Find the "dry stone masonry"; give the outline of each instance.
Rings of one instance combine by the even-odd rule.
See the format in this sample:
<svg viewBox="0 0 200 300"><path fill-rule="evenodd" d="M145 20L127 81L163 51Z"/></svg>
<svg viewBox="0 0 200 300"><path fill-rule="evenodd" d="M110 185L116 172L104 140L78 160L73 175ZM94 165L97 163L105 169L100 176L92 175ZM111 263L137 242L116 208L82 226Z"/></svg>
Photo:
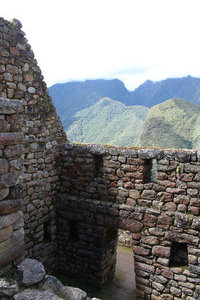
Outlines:
<svg viewBox="0 0 200 300"><path fill-rule="evenodd" d="M24 255L30 258L34 257L40 259L48 269L55 269L57 256L56 253L56 236L55 211L54 206L56 190L58 187L60 144L67 141L62 125L55 111L52 101L48 95L47 88L30 46L27 41L24 33L21 29L21 23L16 20L9 22L0 18L0 132L0 156L1 160L0 169L0 187L3 188L0 193L1 204L0 215L2 215L0 223L0 235L9 238L0 245L0 254L1 252L0 265L6 262L2 255L9 256L10 261L14 259L23 240L23 232L25 232L24 245ZM22 218L22 211L25 225L13 225ZM20 171L23 171L23 180L19 180L18 176ZM6 222L4 220L9 213L11 220ZM9 253L10 247L14 253L13 258ZM17 204L20 200L23 205L20 209ZM16 235L11 226L16 226ZM22 135L24 136L23 147L23 152L22 149ZM21 156L23 159L23 170L21 170L22 166ZM14 202L13 198L19 199Z"/></svg>
<svg viewBox="0 0 200 300"><path fill-rule="evenodd" d="M75 145L69 144L48 92L36 60L21 28L21 23L16 20L9 22L0 17L0 270L1 274L9 270L13 264L18 263L25 257L37 259L44 264L48 272L58 272L77 276L98 286L102 286L113 278L115 270L118 229L129 231L132 238L131 246L133 250L134 260L133 270L136 274L137 300L144 299L159 300L200 299L200 200L200 158L198 150L175 150L124 148L118 148L100 145Z"/></svg>
<svg viewBox="0 0 200 300"><path fill-rule="evenodd" d="M23 104L19 101L0 98L0 265L3 266L10 263L10 261L20 256L23 252L24 230L24 222L22 210L22 183L23 152L24 136L22 132L22 120ZM7 269L1 268L1 273ZM18 122L15 122L15 117L17 117Z"/></svg>
<svg viewBox="0 0 200 300"><path fill-rule="evenodd" d="M200 163L197 151L188 150L126 149L88 145L64 145L62 153L61 189L57 203L58 211L58 231L59 267L62 272L71 272L101 286L113 276L116 257L117 228L132 231L132 245L134 254L137 292L137 299L199 299L200 295L200 242L199 235L200 225L199 210L200 206L199 197L199 181Z"/></svg>

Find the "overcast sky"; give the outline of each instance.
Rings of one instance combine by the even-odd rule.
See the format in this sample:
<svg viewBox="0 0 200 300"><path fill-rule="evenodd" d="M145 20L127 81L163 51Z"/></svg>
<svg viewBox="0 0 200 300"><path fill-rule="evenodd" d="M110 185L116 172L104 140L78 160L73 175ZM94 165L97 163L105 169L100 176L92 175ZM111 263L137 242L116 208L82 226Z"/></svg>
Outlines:
<svg viewBox="0 0 200 300"><path fill-rule="evenodd" d="M148 79L155 81L171 77L180 77L189 75L200 77L200 0L56 0L2 0L0 6L1 16L8 20L16 18L22 22L23 29L39 63L48 86L58 82L65 82L73 80L80 80L98 78L119 78L124 82L127 88L132 90Z"/></svg>

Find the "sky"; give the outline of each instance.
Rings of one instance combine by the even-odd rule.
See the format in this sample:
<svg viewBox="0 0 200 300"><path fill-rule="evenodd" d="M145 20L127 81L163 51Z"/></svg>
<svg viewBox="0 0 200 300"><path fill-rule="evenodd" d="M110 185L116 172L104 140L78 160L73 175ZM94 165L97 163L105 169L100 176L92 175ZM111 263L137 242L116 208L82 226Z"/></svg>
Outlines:
<svg viewBox="0 0 200 300"><path fill-rule="evenodd" d="M26 33L26 37L31 45L48 86L61 82L76 81L88 79L105 78L120 78L129 90L133 90L147 80L157 81L172 77L179 77L190 76L200 77L200 0L56 0L10 0L1 2L0 11L0 16L8 20L15 18L19 19L23 26L22 30Z"/></svg>

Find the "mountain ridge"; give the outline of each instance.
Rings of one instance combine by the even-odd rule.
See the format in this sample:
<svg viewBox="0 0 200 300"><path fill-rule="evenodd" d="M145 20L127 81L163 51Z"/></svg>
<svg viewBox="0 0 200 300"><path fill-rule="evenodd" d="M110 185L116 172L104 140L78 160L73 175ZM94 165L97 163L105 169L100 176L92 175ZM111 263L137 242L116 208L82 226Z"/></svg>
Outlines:
<svg viewBox="0 0 200 300"><path fill-rule="evenodd" d="M96 103L90 107L80 111L76 114L77 120L73 123L72 123L67 132L68 139L74 142L81 142L88 143L92 142L97 143L112 144L117 146L121 146L125 145L130 146L136 143L142 128L145 119L147 114L148 108L141 106L131 106L127 107L124 104L106 97L101 99Z"/></svg>
<svg viewBox="0 0 200 300"><path fill-rule="evenodd" d="M128 91L123 82L118 79L106 80L107 79L88 80L81 82L73 82L62 84L57 84L49 88L49 92L52 97L59 115L67 132L69 140L79 142L115 143L120 146L135 145L136 141L135 137L138 136L137 142L145 147L145 144L140 141L146 141L151 136L150 131L157 132L158 137L160 133L158 128L161 128L162 135L166 136L169 132L174 134L168 135L169 142L165 144L154 145L154 136L152 136L152 144L147 146L152 146L176 148L191 148L200 146L200 126L199 117L200 95L200 79L194 77L188 76L181 78L170 78L160 81L154 82L149 80L145 82L133 91ZM136 116L133 112L133 106L139 106L145 108L139 110L146 116L147 107L151 108L149 109L147 120L138 119L141 126L141 120L143 120L143 130L139 134L138 128L136 120ZM181 123L182 131L189 131L185 126L186 124L194 130L189 132L192 139L186 134L186 137L179 132L174 124L178 123L176 117L181 116L183 114L187 124ZM120 121L124 126L126 134L122 137L121 132L115 140L107 138L121 129L117 120L117 114ZM80 136L80 128L82 128L82 136L86 137L88 132L92 139L82 138L76 141L76 137ZM91 127L96 128L101 123L101 131L94 131L93 137ZM112 126L106 123L106 115L109 123L112 118ZM172 107L168 107L166 103L170 99ZM159 104L159 111L159 115L155 115ZM183 106L187 107L184 115L183 113ZM136 126L131 126L131 115L133 119L132 122ZM132 141L131 143L130 132L132 132ZM124 144L118 139L123 139ZM145 129L148 133L146 137ZM188 116L193 122L189 121ZM113 110L113 116L110 115ZM135 127L137 132L134 133ZM130 133L128 133L128 125ZM160 141L163 139L161 135ZM130 114L128 112L129 108Z"/></svg>
<svg viewBox="0 0 200 300"><path fill-rule="evenodd" d="M200 107L183 99L177 98L175 99L170 99L164 102L154 106L149 109L147 117L143 125L143 128L140 136L137 142L138 146L151 146L165 148L186 148L190 149L194 147L194 141L198 136L198 132L195 128L200 125L199 119L200 113Z"/></svg>

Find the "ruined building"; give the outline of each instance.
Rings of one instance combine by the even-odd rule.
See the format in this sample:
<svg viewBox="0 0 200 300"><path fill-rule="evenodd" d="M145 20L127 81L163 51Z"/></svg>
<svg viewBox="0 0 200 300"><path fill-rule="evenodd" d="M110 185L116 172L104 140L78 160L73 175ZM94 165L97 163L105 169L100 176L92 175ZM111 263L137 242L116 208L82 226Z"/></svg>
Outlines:
<svg viewBox="0 0 200 300"><path fill-rule="evenodd" d="M199 213L200 203L199 199L200 181L200 160L198 150L167 150L105 147L101 145L73 145L68 142L60 120L57 114L30 46L27 42L19 22L8 22L1 18L0 23L0 273L4 273L25 257L35 258L43 262L49 271L78 275L89 282L101 286L113 277L116 259L117 230L122 229L130 230L132 234L132 245L134 255L137 291L137 299L167 300L185 299L189 300L200 299L200 220Z"/></svg>

